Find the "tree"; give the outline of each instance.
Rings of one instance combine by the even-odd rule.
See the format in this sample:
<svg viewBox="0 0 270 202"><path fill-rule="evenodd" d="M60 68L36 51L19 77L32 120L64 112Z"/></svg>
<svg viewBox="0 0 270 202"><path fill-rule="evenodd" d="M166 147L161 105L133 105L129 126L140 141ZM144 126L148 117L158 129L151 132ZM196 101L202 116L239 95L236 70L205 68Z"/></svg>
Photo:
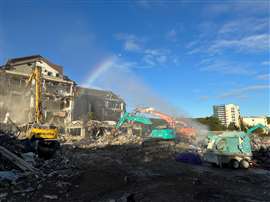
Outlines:
<svg viewBox="0 0 270 202"><path fill-rule="evenodd" d="M214 131L221 131L226 129L226 127L222 125L219 119L215 117L212 116L203 118L198 118L195 120L202 124L208 126L209 130Z"/></svg>
<svg viewBox="0 0 270 202"><path fill-rule="evenodd" d="M267 117L267 124L270 124L270 117Z"/></svg>

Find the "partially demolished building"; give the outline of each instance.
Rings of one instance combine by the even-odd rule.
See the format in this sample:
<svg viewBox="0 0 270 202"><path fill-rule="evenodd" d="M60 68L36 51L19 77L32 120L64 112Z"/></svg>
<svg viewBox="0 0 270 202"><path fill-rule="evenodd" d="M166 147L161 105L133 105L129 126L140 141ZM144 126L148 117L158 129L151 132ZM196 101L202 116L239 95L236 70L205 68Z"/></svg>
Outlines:
<svg viewBox="0 0 270 202"><path fill-rule="evenodd" d="M32 71L33 66L37 61L42 67L42 71L43 81L42 85L43 93L42 98L44 119L48 123L52 123L56 125L63 126L72 122L72 121L85 119L108 120L117 120L121 114L125 109L125 104L123 100L110 91L103 91L92 89L82 88L76 85L75 81L72 80L65 76L62 67L51 62L45 58L39 55L16 58L8 60L4 65L0 66L0 123L4 120L7 113L14 122L21 124L33 121L34 103L34 90L33 85L27 88L26 84Z"/></svg>
<svg viewBox="0 0 270 202"><path fill-rule="evenodd" d="M85 119L93 119L103 121L117 121L122 114L125 110L125 103L122 99L112 92L110 91L101 90L85 88L81 87L77 87L77 95L75 99L75 104L73 112L73 118L74 120Z"/></svg>
<svg viewBox="0 0 270 202"><path fill-rule="evenodd" d="M67 78L63 73L63 69L61 66L54 64L45 58L39 55L35 55L31 56L11 59L7 61L7 63L0 67L0 103L1 119L3 119L4 114L8 112L12 120L19 123L24 123L33 121L34 99L34 93L32 87L26 88L26 84L30 74L32 73L33 64L37 62L42 65L42 71L43 81L42 85L43 91L43 111L46 122L53 122L57 125L72 121L71 113L74 102L74 98L75 82Z"/></svg>

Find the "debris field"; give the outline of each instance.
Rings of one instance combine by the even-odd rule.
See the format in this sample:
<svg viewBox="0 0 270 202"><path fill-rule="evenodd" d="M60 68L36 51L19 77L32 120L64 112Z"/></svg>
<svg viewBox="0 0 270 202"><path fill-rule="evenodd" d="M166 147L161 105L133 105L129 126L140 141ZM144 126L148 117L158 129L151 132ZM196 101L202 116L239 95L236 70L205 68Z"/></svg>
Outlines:
<svg viewBox="0 0 270 202"><path fill-rule="evenodd" d="M201 154L188 143L156 142L146 142L140 137L135 134L122 133L115 135L108 133L98 138L86 137L80 140L75 141L66 137L61 143L61 149L50 159L42 159L32 152L24 153L24 148L21 142L17 140L15 136L2 131L0 136L1 154L0 189L0 201L109 201L179 201L268 201L269 195L270 181L269 160L270 149L264 144L259 146L258 139L256 145L258 150L255 155L257 169L253 168L246 170L234 170L227 168L222 169L212 167L203 163L199 165L193 162L178 162L177 156L185 152ZM12 152L15 156L15 160L6 159L7 152L1 148Z"/></svg>

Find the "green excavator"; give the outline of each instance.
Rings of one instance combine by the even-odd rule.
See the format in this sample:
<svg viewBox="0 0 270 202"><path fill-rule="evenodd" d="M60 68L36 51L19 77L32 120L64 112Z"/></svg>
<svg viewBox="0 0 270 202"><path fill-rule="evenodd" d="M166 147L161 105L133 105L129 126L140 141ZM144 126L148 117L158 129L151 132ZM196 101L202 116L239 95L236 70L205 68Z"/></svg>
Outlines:
<svg viewBox="0 0 270 202"><path fill-rule="evenodd" d="M167 140L175 140L176 138L176 134L174 129L168 127L164 128L153 128L153 124L151 120L148 118L137 114L137 111L131 113L125 112L124 114L119 120L116 126L116 129L118 129L124 125L125 123L130 122L134 123L143 124L143 125L151 130L149 138L153 138Z"/></svg>

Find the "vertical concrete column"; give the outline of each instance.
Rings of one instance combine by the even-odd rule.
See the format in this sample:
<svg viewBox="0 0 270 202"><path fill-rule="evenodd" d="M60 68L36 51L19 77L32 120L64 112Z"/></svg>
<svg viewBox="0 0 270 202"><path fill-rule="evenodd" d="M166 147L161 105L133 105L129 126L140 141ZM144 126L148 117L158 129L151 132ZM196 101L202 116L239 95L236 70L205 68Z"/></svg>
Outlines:
<svg viewBox="0 0 270 202"><path fill-rule="evenodd" d="M85 138L86 133L86 129L87 128L83 127L81 129L81 137Z"/></svg>

